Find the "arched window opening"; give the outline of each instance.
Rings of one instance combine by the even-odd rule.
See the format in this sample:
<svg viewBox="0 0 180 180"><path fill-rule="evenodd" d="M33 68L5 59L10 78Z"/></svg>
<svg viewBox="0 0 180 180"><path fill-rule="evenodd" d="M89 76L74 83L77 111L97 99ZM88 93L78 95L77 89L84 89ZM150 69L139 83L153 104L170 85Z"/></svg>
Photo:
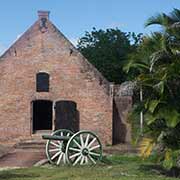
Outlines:
<svg viewBox="0 0 180 180"><path fill-rule="evenodd" d="M36 78L36 91L39 92L49 92L49 74L44 72L39 72L41 73L37 73Z"/></svg>

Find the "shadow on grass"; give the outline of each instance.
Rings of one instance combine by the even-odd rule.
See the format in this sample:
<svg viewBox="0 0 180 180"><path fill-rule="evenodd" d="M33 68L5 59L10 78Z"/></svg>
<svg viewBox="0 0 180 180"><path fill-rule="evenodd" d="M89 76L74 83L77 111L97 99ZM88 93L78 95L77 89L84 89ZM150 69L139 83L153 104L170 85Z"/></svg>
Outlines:
<svg viewBox="0 0 180 180"><path fill-rule="evenodd" d="M109 159L105 156L103 156L101 162L101 164L108 165L112 165L113 164L112 160Z"/></svg>
<svg viewBox="0 0 180 180"><path fill-rule="evenodd" d="M164 169L162 166L158 165L140 165L140 166L139 170L143 171L147 173L148 171L148 173L152 172L157 174L162 175L169 177L173 177L178 178L180 177L180 168L174 167L169 170Z"/></svg>
<svg viewBox="0 0 180 180"><path fill-rule="evenodd" d="M143 162L141 158L137 156L131 155L116 156L112 155L114 156L103 156L102 160L101 162L107 165L118 165L122 164L121 165L129 163L141 163Z"/></svg>
<svg viewBox="0 0 180 180"><path fill-rule="evenodd" d="M39 175L35 174L29 174L17 173L6 171L2 172L0 172L0 179L5 180L9 180L18 179L18 180L22 179L22 180L26 178L32 179L37 177L41 177Z"/></svg>

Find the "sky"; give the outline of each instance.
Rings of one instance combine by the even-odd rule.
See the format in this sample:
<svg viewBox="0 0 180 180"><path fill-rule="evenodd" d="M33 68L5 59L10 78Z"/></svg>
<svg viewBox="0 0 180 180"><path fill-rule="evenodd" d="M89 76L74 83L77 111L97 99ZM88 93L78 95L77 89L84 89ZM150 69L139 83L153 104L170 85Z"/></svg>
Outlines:
<svg viewBox="0 0 180 180"><path fill-rule="evenodd" d="M77 40L84 35L85 31L91 31L94 26L97 29L118 28L125 32L131 32L148 34L152 31L157 30L158 27L152 27L144 28L144 24L148 17L150 17L160 12L170 13L174 8L180 8L180 0L4 0L0 0L0 55L6 49L24 32L37 20L37 10L50 10L50 19L60 30L65 36L75 44L76 44Z"/></svg>

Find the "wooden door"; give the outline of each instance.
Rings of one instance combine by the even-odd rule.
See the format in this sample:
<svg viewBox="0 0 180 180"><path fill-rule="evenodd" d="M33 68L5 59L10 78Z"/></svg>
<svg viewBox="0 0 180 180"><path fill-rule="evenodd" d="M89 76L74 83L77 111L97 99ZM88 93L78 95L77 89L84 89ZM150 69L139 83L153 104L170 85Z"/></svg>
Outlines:
<svg viewBox="0 0 180 180"><path fill-rule="evenodd" d="M72 101L57 101L55 105L55 129L68 129L74 132L77 132L79 129L79 114L76 108L76 103Z"/></svg>

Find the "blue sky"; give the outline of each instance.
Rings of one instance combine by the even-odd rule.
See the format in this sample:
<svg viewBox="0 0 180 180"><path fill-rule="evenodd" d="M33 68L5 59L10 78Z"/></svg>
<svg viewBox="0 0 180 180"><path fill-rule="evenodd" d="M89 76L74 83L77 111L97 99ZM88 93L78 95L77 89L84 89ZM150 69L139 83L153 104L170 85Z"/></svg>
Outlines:
<svg viewBox="0 0 180 180"><path fill-rule="evenodd" d="M148 33L154 29L154 27L144 28L144 23L147 18L159 12L163 12L168 13L174 8L180 8L180 0L4 0L0 0L0 21L1 25L0 32L0 53L7 48L31 25L37 20L37 10L47 10L51 11L50 15L50 19L73 43L87 31L92 30L92 27L101 28L113 28L117 27L124 31L133 31L137 33Z"/></svg>

